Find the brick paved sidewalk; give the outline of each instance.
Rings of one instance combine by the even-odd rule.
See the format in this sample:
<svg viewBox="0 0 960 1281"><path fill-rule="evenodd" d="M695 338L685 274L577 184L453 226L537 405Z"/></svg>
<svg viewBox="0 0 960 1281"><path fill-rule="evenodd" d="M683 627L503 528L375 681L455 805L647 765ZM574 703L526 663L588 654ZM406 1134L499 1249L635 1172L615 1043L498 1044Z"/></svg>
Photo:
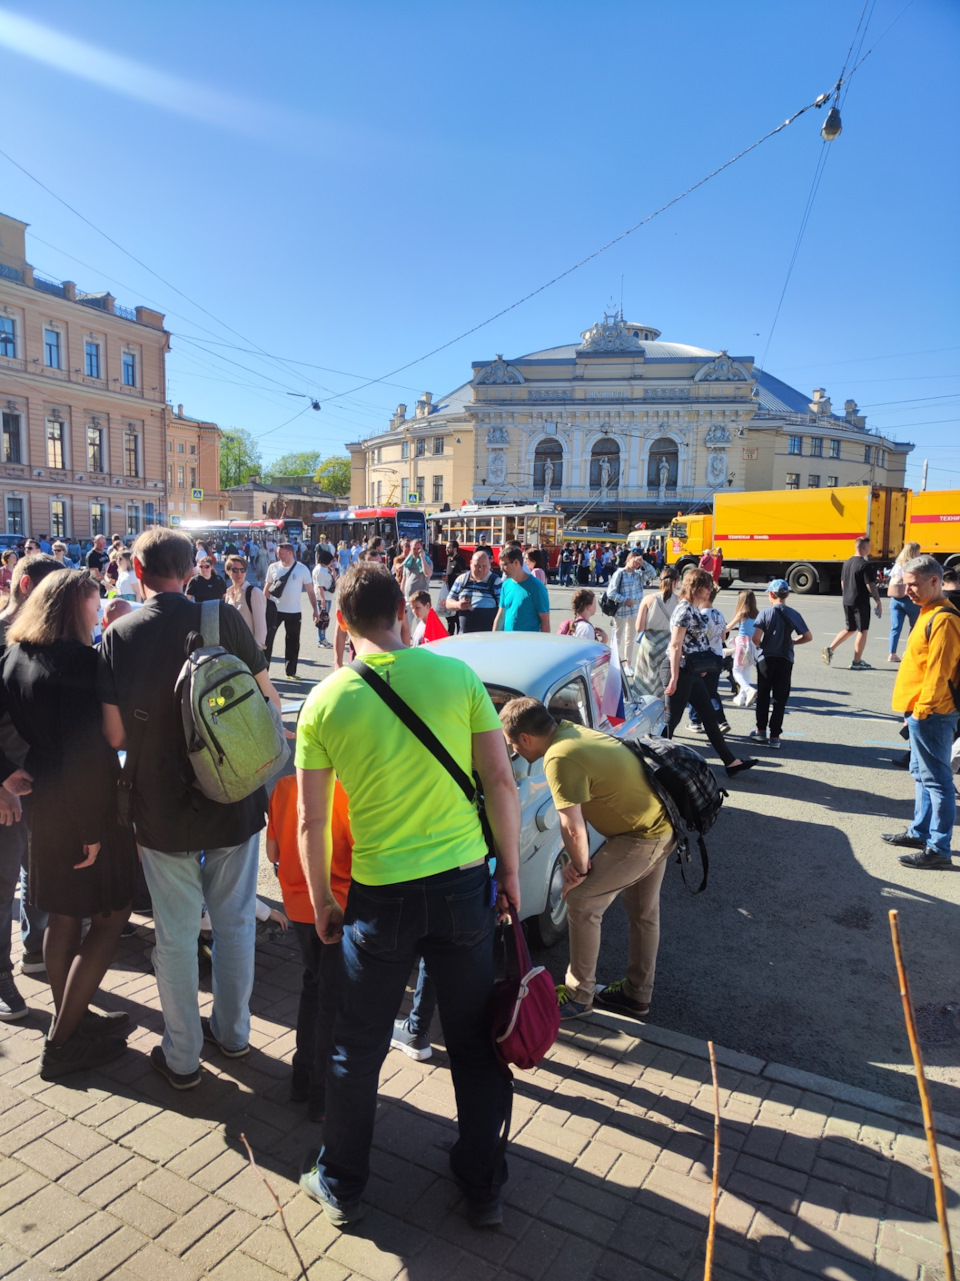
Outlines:
<svg viewBox="0 0 960 1281"><path fill-rule="evenodd" d="M201 1088L179 1096L150 1068L147 1057L162 1028L145 937L126 941L106 981L105 1007L128 1010L136 1025L127 1056L103 1069L48 1085L37 1074L50 1003L46 983L17 978L34 1014L26 1024L0 1024L0 1277L34 1281L55 1277L70 1281L187 1281L206 1276L238 1281L299 1275L267 1191L248 1167L238 1136L245 1132L282 1203L312 1280L486 1281L490 1278L565 1281L700 1278L710 1191L713 1098L703 1046L610 1016L573 1021L541 1068L518 1079L503 1230L470 1230L446 1165L454 1135L452 1089L443 1053L420 1065L392 1051L384 1067L367 1217L350 1236L336 1232L297 1187L299 1162L321 1135L286 1098L300 970L293 939L260 933L251 1056L236 1063L211 1053ZM797 1281L811 1277L930 1281L943 1275L924 1138L902 1103L877 1099L876 1110L800 1085L771 1079L770 1065L727 1052L720 1073L724 1153L715 1277ZM944 1135L940 1152L960 1246L960 1139Z"/></svg>

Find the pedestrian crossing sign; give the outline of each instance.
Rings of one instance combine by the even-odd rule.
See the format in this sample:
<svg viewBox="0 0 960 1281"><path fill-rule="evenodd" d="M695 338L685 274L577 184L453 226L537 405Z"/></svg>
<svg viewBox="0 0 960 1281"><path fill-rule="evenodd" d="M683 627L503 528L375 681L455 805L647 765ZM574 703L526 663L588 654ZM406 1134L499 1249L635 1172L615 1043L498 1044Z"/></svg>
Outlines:
<svg viewBox="0 0 960 1281"><path fill-rule="evenodd" d="M407 495L407 505L417 505L419 502L419 496L418 492L409 492Z"/></svg>
<svg viewBox="0 0 960 1281"><path fill-rule="evenodd" d="M195 501L202 501L204 496L204 490L201 488L193 488L191 491L191 499Z"/></svg>

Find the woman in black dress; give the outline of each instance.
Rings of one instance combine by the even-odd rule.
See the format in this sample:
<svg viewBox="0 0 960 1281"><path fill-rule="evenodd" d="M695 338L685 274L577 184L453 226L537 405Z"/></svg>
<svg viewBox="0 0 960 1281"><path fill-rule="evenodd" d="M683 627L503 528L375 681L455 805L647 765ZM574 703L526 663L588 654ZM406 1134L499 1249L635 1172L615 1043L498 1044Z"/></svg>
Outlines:
<svg viewBox="0 0 960 1281"><path fill-rule="evenodd" d="M44 960L57 1011L44 1047L40 1073L46 1080L111 1060L123 1052L126 1040L116 1031L127 1016L94 1014L87 1008L113 958L122 928L129 916L138 855L132 830L118 825L116 805L119 761L101 732L101 711L95 688L97 653L90 644L99 609L99 587L85 571L62 571L45 578L30 595L8 630L8 647L0 663L0 700L29 749L24 766L33 779L33 791L25 802L30 821L29 896L32 904L50 915L44 941ZM90 929L81 941L83 919L90 918Z"/></svg>
<svg viewBox="0 0 960 1281"><path fill-rule="evenodd" d="M197 563L198 573L191 578L186 587L185 592L188 597L198 603L210 600L217 600L223 597L227 588L226 582L215 570L214 560L210 555L200 557Z"/></svg>

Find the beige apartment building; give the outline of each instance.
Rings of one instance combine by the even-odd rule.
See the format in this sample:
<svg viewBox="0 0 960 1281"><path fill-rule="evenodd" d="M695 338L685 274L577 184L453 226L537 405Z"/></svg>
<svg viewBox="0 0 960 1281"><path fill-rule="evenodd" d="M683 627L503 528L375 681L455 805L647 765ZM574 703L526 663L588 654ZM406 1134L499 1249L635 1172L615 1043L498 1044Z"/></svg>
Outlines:
<svg viewBox="0 0 960 1281"><path fill-rule="evenodd" d="M0 214L0 409L3 418L0 445L0 527L5 533L84 539L97 533L131 535L165 519L165 357L169 340L163 315L147 307L122 308L109 293L84 293L72 281L54 282L39 277L26 259L25 223Z"/></svg>
<svg viewBox="0 0 960 1281"><path fill-rule="evenodd" d="M221 430L216 424L186 416L182 404L176 407L166 406L166 439L165 443L167 514L170 518L202 518L223 520L230 517L229 494L220 490L219 457Z"/></svg>
<svg viewBox="0 0 960 1281"><path fill-rule="evenodd" d="M562 508L569 523L628 529L641 520L661 525L678 511L708 507L718 489L748 490L859 484L903 485L906 456L913 446L870 431L852 400L838 416L822 388L808 395L755 368L753 358L660 339L660 331L648 324L628 323L616 312L581 333L581 341L508 359L501 356L473 362L470 380L438 401L425 392L409 416L403 404L383 430L349 446L352 503L420 503L430 510L467 503L532 503L550 501Z"/></svg>

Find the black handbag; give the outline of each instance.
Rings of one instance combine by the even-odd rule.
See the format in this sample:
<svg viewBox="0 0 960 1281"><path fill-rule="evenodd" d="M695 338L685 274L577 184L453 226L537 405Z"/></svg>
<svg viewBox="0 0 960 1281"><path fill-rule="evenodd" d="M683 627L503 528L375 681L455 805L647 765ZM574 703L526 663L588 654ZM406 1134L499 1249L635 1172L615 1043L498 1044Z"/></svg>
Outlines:
<svg viewBox="0 0 960 1281"><path fill-rule="evenodd" d="M723 656L712 649L688 654L685 657L685 666L692 675L703 677L715 674L719 675L723 668Z"/></svg>

